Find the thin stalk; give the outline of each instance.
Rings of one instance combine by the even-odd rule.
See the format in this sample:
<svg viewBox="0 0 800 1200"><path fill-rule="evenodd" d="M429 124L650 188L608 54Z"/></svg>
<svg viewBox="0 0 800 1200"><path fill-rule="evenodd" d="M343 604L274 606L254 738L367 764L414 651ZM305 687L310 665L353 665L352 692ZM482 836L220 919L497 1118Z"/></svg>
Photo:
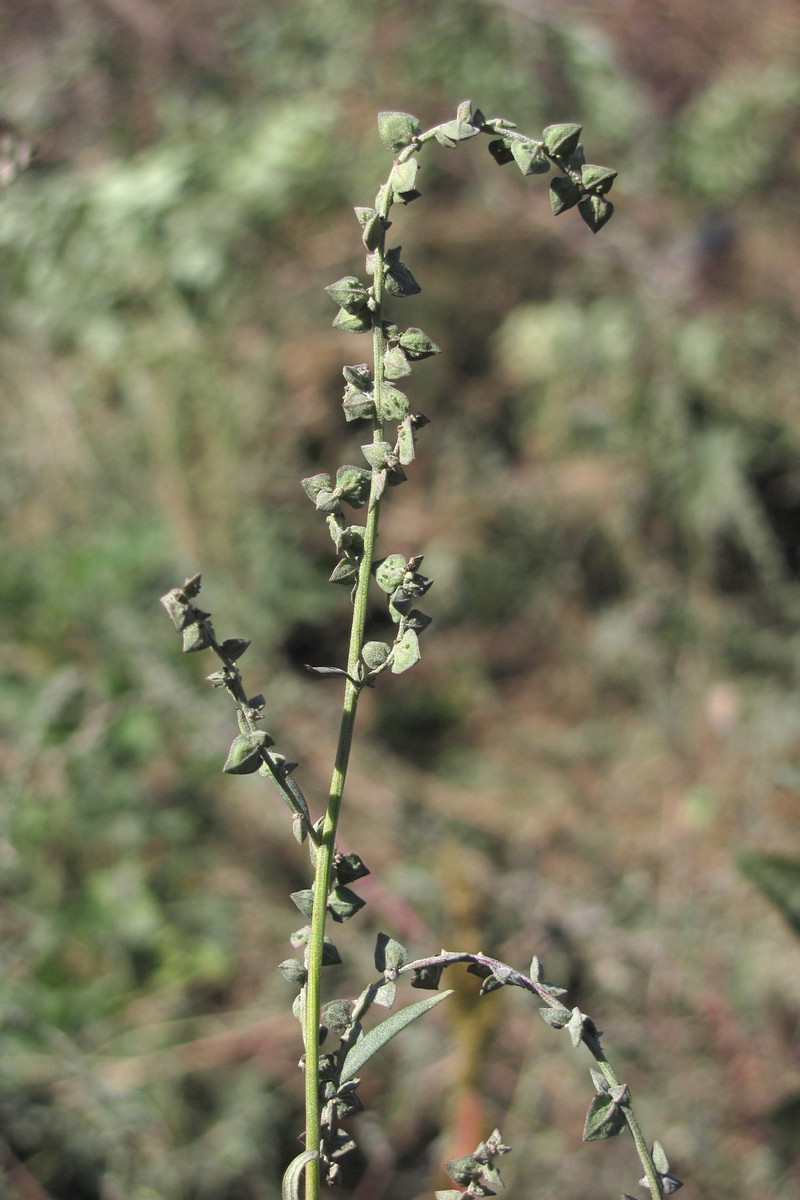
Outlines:
<svg viewBox="0 0 800 1200"><path fill-rule="evenodd" d="M359 678L369 590L380 512L380 499L376 491L376 477L373 473L362 555L354 597L347 665L348 679L346 683L337 749L320 842L316 851L312 919L306 958L307 976L304 1017L306 1144L308 1149L318 1148L320 1143L319 1063L320 981L327 912L327 902L339 815L353 738L360 688L352 681ZM375 252L374 284L373 371L376 414L373 424L373 442L382 440L381 398L384 340L382 324L382 301L384 270L384 248L382 243ZM318 1155L305 1165L305 1200L319 1200L320 1162Z"/></svg>
<svg viewBox="0 0 800 1200"><path fill-rule="evenodd" d="M633 1138L639 1159L643 1168L652 1200L663 1196L660 1180L651 1154L637 1117L631 1106L627 1103L622 1110L626 1122ZM584 1038L585 1043L597 1062L603 1075L610 1087L617 1087L621 1082L607 1059L598 1038Z"/></svg>

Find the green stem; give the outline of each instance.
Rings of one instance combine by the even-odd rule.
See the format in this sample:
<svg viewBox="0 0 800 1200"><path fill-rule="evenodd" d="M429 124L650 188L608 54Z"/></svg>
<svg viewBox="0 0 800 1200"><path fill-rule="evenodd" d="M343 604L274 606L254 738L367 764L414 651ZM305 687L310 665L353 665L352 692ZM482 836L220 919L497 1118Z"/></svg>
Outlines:
<svg viewBox="0 0 800 1200"><path fill-rule="evenodd" d="M320 1143L319 1061L320 980L332 862L335 851L337 826L354 732L359 689L351 680L359 678L370 581L377 537L380 505L373 473L363 550L355 592L347 664L348 680L346 684L337 750L320 841L316 852L312 918L306 959L307 977L304 1015L306 1144L308 1149L318 1148ZM373 424L373 441L381 441L383 434L381 408L384 338L382 324L382 301L384 270L384 249L382 245L376 250L373 291L375 302L373 336L375 418ZM305 1169L305 1200L318 1200L320 1179L320 1158L316 1157L308 1162Z"/></svg>
<svg viewBox="0 0 800 1200"><path fill-rule="evenodd" d="M644 1171L650 1192L651 1200L658 1200L663 1194L658 1174L645 1138L635 1113L630 1105L625 1105L622 1111L634 1141L638 1156ZM620 1080L606 1058L598 1039L584 1039L585 1043L597 1062L603 1075L611 1088L619 1085Z"/></svg>

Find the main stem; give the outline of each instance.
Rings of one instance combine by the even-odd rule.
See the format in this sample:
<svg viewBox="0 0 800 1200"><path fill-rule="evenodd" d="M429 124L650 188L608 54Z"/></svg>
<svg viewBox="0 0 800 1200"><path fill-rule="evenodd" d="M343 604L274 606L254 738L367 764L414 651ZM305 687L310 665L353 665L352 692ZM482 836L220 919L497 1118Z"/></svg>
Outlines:
<svg viewBox="0 0 800 1200"><path fill-rule="evenodd" d="M306 1148L318 1150L320 1143L319 1057L320 1047L320 983L328 897L339 815L352 743L360 688L351 681L359 678L369 589L381 505L373 473L363 549L355 592L349 644L346 684L337 750L320 842L316 851L311 928L306 958L307 978L303 1026L305 1053ZM382 244L376 249L373 292L375 300L373 335L373 368L376 415L373 424L373 441L381 441L383 437L381 410L384 338L382 324L382 302L384 267L384 248ZM320 1180L320 1158L316 1155L305 1166L305 1200L318 1200Z"/></svg>

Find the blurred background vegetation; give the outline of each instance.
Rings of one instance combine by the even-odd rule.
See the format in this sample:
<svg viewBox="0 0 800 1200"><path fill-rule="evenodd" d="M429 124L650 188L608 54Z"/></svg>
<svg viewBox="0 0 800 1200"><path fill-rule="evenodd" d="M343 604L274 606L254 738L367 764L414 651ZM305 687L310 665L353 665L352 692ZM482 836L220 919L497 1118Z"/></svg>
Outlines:
<svg viewBox="0 0 800 1200"><path fill-rule="evenodd" d="M310 798L324 794L336 734L338 688L305 676L303 662L341 663L349 614L345 590L326 587L332 548L297 481L353 459L354 433L341 421L341 365L365 353L333 329L324 284L362 267L353 204L369 203L388 166L374 124L379 108L409 109L427 126L449 117L464 97L534 133L555 120L583 121L589 159L619 167L615 220L594 239L574 214L551 218L545 182L494 167L481 140L424 155L420 201L394 225L422 292L399 317L426 330L446 352L413 373L413 402L431 418L409 486L391 494L381 542L385 552L424 553L435 617L420 666L365 698L341 842L371 866L367 910L336 937L347 964L326 978L333 995L349 995L371 976L371 932L385 928L419 953L446 947L490 950L525 968L533 951L602 1026L650 1136L660 1136L691 1195L713 1200L789 1200L798 1186L800 951L790 927L737 866L737 853L800 853L800 347L800 78L797 4L647 0L434 0L2 0L0 113L36 145L35 161L0 200L2 775L0 839L0 1177L9 1200L272 1200L301 1124L300 1042L288 984L274 971L298 922L286 894L309 878L280 801L260 780L222 777L233 714L201 681L210 665L185 658L156 598L199 568L220 635L253 638L244 675L267 699L268 724ZM504 1174L514 1195L584 1199L635 1189L630 1145L579 1145L590 1088L586 1065L514 995L440 1009L363 1088L383 1119L361 1118L357 1135L372 1165L351 1194L361 1200L431 1194L439 1158L473 1148L497 1123L515 1148Z"/></svg>

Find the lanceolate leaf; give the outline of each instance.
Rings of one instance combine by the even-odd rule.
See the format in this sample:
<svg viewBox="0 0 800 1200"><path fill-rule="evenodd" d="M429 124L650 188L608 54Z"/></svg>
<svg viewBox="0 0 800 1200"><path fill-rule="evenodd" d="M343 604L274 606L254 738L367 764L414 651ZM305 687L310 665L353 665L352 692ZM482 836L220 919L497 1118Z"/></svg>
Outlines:
<svg viewBox="0 0 800 1200"><path fill-rule="evenodd" d="M348 1052L342 1067L340 1082L345 1082L354 1077L371 1058L397 1034L452 993L452 988L444 992L436 994L414 1003L392 1015L362 1036Z"/></svg>
<svg viewBox="0 0 800 1200"><path fill-rule="evenodd" d="M301 1200L301 1181L306 1164L318 1156L318 1151L307 1150L294 1159L284 1174L282 1188L282 1200Z"/></svg>
<svg viewBox="0 0 800 1200"><path fill-rule="evenodd" d="M739 851L737 859L740 870L758 885L769 899L773 902L796 933L800 936L800 860L782 856L762 853L754 850Z"/></svg>

